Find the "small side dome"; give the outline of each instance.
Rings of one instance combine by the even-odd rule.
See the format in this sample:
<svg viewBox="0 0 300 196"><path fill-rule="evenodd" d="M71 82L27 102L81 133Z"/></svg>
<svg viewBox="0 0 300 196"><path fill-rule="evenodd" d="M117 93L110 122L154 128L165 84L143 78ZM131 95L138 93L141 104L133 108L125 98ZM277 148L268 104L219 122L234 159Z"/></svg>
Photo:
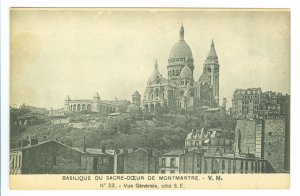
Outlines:
<svg viewBox="0 0 300 196"><path fill-rule="evenodd" d="M180 73L180 78L192 78L192 74L193 75L191 70L187 64L188 58L186 58L185 62L185 66L183 68Z"/></svg>

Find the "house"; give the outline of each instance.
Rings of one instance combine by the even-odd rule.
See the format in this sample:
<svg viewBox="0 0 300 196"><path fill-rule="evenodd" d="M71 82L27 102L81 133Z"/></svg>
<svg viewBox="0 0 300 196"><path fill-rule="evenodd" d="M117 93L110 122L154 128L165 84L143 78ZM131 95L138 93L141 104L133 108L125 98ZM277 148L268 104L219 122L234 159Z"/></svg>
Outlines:
<svg viewBox="0 0 300 196"><path fill-rule="evenodd" d="M105 150L105 146L100 149L92 148L83 148L82 154L81 157L81 173L84 174L111 174L113 173L114 163L114 157L112 153L109 153L110 151Z"/></svg>
<svg viewBox="0 0 300 196"><path fill-rule="evenodd" d="M57 141L52 140L40 142L36 139L31 138L29 142L22 141L18 148L12 149L10 151L10 174L71 174L75 174L80 173L81 152L78 151L68 146Z"/></svg>
<svg viewBox="0 0 300 196"><path fill-rule="evenodd" d="M183 152L182 150L176 150L164 154L159 157L159 173L164 174L172 174L179 173L179 169L180 155L184 153Z"/></svg>
<svg viewBox="0 0 300 196"><path fill-rule="evenodd" d="M140 148L135 148L131 149L126 149L116 150L114 156L114 173L123 174L144 174L157 173L158 169L158 157L153 154L151 149L147 150Z"/></svg>

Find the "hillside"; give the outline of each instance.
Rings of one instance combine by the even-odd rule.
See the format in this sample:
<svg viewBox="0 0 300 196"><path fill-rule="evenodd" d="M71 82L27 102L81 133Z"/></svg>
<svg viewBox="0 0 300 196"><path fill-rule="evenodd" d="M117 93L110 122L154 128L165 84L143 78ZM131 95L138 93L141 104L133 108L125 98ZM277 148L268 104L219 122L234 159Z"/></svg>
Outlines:
<svg viewBox="0 0 300 196"><path fill-rule="evenodd" d="M147 149L151 148L158 154L166 152L175 149L181 149L184 145L184 141L187 133L191 131L192 128L205 126L208 123L194 115L169 115L159 116L155 115L149 116L144 116L143 120L128 116L121 116L110 118L97 114L89 113L78 113L70 115L70 124L62 124L52 125L47 117L39 124L32 126L21 127L14 124L11 127L11 132L16 133L11 135L11 147L17 147L20 140L32 137L36 138L40 141L51 140L57 140L68 145L76 147L83 147L83 138L86 137L86 143L87 147L92 147L97 148L106 147L107 149L124 148L136 148L138 147ZM226 128L235 127L234 122L228 121L222 122L222 126ZM209 125L212 126L220 126L220 124L214 125L215 121ZM16 132L14 129L19 129L22 131Z"/></svg>

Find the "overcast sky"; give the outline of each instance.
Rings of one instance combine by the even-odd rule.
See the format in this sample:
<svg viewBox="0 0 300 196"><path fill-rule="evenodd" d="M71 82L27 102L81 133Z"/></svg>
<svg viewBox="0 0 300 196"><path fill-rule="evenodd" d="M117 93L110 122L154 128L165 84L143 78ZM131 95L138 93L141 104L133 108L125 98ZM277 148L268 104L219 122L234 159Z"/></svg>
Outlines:
<svg viewBox="0 0 300 196"><path fill-rule="evenodd" d="M154 60L158 58L159 71L167 78L167 62L171 48L179 38L179 29L182 21L185 29L185 40L192 49L195 67L194 79L198 81L203 69L203 64L210 47L210 42L213 37L220 65L220 98L227 97L230 105L234 88L261 87L264 91L269 90L290 93L290 14L285 11L213 11L194 10L186 11L175 11L167 10L153 11L141 10L137 11L115 10L111 11L97 9L83 10L11 10L11 105L24 103L37 106L58 108L63 107L65 95L69 95L71 98L90 98L98 91L101 99L126 99L131 100L132 93L137 89L143 96L147 81L153 70Z"/></svg>

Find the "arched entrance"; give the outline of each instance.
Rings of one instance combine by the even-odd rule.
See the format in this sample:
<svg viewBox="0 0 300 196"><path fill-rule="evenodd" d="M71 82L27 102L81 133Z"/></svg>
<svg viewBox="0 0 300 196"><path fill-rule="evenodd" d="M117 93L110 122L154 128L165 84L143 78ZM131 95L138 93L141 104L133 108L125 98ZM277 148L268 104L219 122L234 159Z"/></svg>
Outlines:
<svg viewBox="0 0 300 196"><path fill-rule="evenodd" d="M87 106L87 111L90 112L91 112L91 105L89 103Z"/></svg>

